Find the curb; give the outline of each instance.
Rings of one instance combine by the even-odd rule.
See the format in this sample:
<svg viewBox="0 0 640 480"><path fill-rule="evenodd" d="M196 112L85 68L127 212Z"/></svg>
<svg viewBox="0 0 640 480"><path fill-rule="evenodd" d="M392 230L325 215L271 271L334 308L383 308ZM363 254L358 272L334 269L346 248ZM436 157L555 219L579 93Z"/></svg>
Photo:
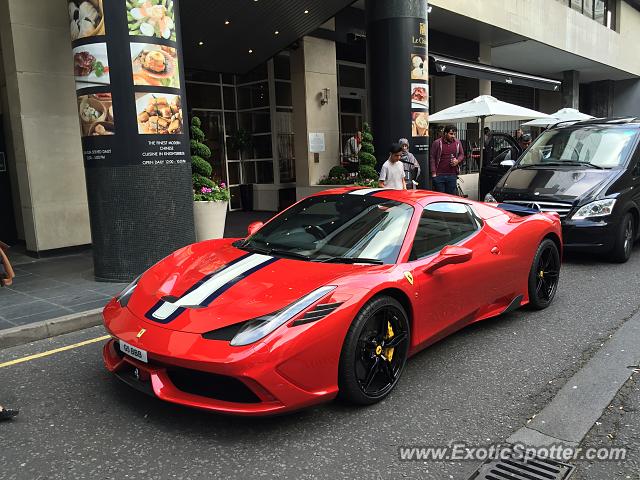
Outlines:
<svg viewBox="0 0 640 480"><path fill-rule="evenodd" d="M636 313L623 324L604 344L581 369L570 378L551 401L525 426L516 431L506 441L510 443L522 443L529 446L542 447L560 443L571 446L578 446L621 388L634 373L628 367L637 365L640 360L640 314Z"/></svg>
<svg viewBox="0 0 640 480"><path fill-rule="evenodd" d="M6 329L0 330L0 349L26 344L31 342L48 338L96 326L102 324L102 308L90 310L52 319Z"/></svg>

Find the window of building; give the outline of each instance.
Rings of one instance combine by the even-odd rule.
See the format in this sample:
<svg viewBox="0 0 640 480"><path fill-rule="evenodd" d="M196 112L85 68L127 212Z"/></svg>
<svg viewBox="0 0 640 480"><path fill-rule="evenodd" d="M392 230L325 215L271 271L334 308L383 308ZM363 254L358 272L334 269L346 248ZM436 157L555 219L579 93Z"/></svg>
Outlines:
<svg viewBox="0 0 640 480"><path fill-rule="evenodd" d="M616 30L615 17L616 0L558 0L562 3L603 25L611 29Z"/></svg>

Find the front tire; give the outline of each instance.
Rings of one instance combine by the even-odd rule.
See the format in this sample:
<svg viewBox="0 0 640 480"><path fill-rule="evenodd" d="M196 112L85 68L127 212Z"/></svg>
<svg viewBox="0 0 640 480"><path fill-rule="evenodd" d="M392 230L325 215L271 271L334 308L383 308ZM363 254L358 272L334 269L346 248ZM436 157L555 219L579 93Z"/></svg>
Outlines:
<svg viewBox="0 0 640 480"><path fill-rule="evenodd" d="M635 222L631 212L627 212L619 225L615 243L610 255L611 261L618 263L624 263L628 261L631 255L633 247L633 243L635 238Z"/></svg>
<svg viewBox="0 0 640 480"><path fill-rule="evenodd" d="M397 384L404 369L409 348L410 332L409 321L402 305L392 297L380 296L369 301L357 315L348 332L341 352L338 381L340 398L354 404L369 405L378 402L387 396Z"/></svg>
<svg viewBox="0 0 640 480"><path fill-rule="evenodd" d="M529 301L529 305L532 309L539 310L546 308L551 304L556 293L559 279L560 267L560 257L557 245L551 239L544 239L540 244L535 254L529 274L528 287Z"/></svg>

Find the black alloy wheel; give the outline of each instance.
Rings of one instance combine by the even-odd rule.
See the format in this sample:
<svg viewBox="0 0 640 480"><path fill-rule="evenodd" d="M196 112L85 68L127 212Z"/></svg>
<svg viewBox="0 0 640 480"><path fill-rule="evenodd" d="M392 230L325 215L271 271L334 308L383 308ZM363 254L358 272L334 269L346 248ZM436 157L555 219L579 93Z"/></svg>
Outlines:
<svg viewBox="0 0 640 480"><path fill-rule="evenodd" d="M373 299L364 306L350 327L342 350L339 369L339 385L340 397L352 403L364 405L376 403L388 395L396 385L404 369L409 348L410 332L408 318L401 304L391 297L383 296Z"/></svg>
<svg viewBox="0 0 640 480"><path fill-rule="evenodd" d="M529 275L528 291L531 308L538 310L543 309L550 305L556 293L559 281L560 267L560 256L556 243L549 239L544 239L539 246L534 257Z"/></svg>
<svg viewBox="0 0 640 480"><path fill-rule="evenodd" d="M634 217L631 212L627 212L624 216L619 226L614 246L610 256L612 261L618 263L623 263L629 260L631 255L635 238L635 231L636 233Z"/></svg>

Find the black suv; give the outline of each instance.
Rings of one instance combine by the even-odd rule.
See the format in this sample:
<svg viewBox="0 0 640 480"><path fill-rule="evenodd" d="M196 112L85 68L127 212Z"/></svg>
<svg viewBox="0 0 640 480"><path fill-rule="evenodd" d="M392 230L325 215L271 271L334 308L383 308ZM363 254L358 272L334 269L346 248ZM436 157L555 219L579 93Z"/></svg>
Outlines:
<svg viewBox="0 0 640 480"><path fill-rule="evenodd" d="M634 241L638 238L640 219L640 152L639 143L640 119L627 118L623 119L598 119L580 122L562 123L544 131L500 180L494 189L485 197L485 201L511 203L545 211L555 211L560 215L563 227L564 247L570 249L605 253L615 262L626 262L630 257Z"/></svg>

